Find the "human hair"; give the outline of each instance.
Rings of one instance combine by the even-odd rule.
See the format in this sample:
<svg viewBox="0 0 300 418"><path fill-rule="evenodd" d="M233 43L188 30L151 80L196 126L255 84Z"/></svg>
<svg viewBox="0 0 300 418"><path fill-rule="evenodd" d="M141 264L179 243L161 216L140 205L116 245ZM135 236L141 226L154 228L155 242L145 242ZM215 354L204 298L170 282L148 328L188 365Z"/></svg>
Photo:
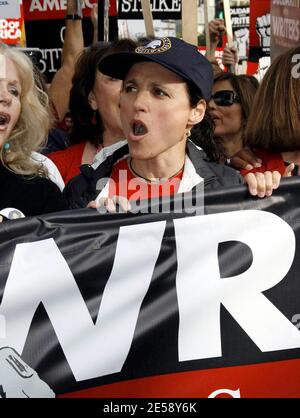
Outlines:
<svg viewBox="0 0 300 418"><path fill-rule="evenodd" d="M221 73L217 75L214 79L214 83L224 81L228 81L237 95L239 96L239 102L241 106L242 114L242 139L245 144L245 132L248 121L253 105L255 96L259 86L259 82L254 76L248 75L237 75L227 72L229 73Z"/></svg>
<svg viewBox="0 0 300 418"><path fill-rule="evenodd" d="M293 76L293 68L295 64L293 60L294 55L300 54L300 46L286 52L275 59L267 71L258 90L253 106L253 110L250 115L246 131L246 142L250 147L264 149L273 152L295 151L300 148L300 78Z"/></svg>
<svg viewBox="0 0 300 418"><path fill-rule="evenodd" d="M31 158L32 152L37 151L42 147L46 139L50 122L49 116L48 99L47 94L40 89L35 82L33 65L30 59L22 52L16 49L0 43L0 55L4 56L12 61L17 70L21 85L20 101L21 105L20 116L9 137L6 142L10 144L9 152L5 152L3 145L0 150L0 157L2 164L15 173L25 175L46 175L46 172L41 165L35 163Z"/></svg>
<svg viewBox="0 0 300 418"><path fill-rule="evenodd" d="M73 85L70 94L70 102L69 106L72 117L73 123L70 135L70 144L76 144L88 140L96 146L99 146L103 141L103 136L104 128L99 111L94 112L89 103L88 97L94 86L100 61L107 55L117 52L130 52L134 50L136 46L135 42L129 39L123 39L110 44L102 45L95 44L83 51L77 62L73 79ZM94 116L96 117L95 123L91 123Z"/></svg>
<svg viewBox="0 0 300 418"><path fill-rule="evenodd" d="M214 123L208 112L208 107L207 105L204 118L201 122L197 124L192 128L191 133L190 140L196 145L202 148L205 152L210 160L215 162L219 160L220 156L220 153L214 139ZM193 83L187 81L187 86L189 97L191 107L196 107L200 100L205 100L201 92Z"/></svg>

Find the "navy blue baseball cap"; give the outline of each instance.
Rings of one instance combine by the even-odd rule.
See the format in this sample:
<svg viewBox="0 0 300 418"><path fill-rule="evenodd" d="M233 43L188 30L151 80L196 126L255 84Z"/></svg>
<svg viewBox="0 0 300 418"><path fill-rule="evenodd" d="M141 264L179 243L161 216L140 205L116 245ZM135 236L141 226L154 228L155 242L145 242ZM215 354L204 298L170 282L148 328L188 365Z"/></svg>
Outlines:
<svg viewBox="0 0 300 418"><path fill-rule="evenodd" d="M180 76L186 81L192 82L200 91L204 99L210 100L212 92L213 80L213 71L210 63L199 51L197 47L175 37L156 38L144 46L137 47L134 52L122 52L109 55L102 59L99 65L99 70L104 74L117 79L124 80L128 72L133 65L139 62L146 61L154 62L159 64Z"/></svg>

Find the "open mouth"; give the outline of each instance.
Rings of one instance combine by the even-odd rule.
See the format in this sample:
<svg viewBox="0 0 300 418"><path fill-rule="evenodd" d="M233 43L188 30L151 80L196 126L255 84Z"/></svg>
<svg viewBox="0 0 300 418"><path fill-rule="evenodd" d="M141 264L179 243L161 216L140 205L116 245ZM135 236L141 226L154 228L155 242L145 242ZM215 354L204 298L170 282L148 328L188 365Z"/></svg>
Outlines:
<svg viewBox="0 0 300 418"><path fill-rule="evenodd" d="M146 127L142 122L138 121L139 122L134 122L132 126L132 129L135 136L143 136L143 135L147 134L148 131Z"/></svg>
<svg viewBox="0 0 300 418"><path fill-rule="evenodd" d="M8 124L9 123L11 118L9 117L11 116L5 113L0 113L0 126L4 126Z"/></svg>

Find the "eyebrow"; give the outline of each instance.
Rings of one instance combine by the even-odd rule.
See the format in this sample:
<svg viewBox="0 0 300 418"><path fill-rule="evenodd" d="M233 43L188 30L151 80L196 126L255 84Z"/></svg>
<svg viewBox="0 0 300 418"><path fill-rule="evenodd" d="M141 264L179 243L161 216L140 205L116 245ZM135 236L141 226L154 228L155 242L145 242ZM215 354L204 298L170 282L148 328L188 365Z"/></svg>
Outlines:
<svg viewBox="0 0 300 418"><path fill-rule="evenodd" d="M21 83L17 80L8 80L7 77L0 77L0 81L4 81L7 80L7 83L10 85L14 85L21 86Z"/></svg>
<svg viewBox="0 0 300 418"><path fill-rule="evenodd" d="M130 79L132 80L124 80L124 83L136 83L136 80L134 79Z"/></svg>
<svg viewBox="0 0 300 418"><path fill-rule="evenodd" d="M19 81L17 80L9 80L8 83L11 84L21 85Z"/></svg>
<svg viewBox="0 0 300 418"><path fill-rule="evenodd" d="M161 83L153 81L152 83L151 81L151 86L156 87L167 88L167 86L165 86L165 83ZM124 84L127 83L139 84L137 83L139 82L135 79L132 79L128 80L124 80Z"/></svg>

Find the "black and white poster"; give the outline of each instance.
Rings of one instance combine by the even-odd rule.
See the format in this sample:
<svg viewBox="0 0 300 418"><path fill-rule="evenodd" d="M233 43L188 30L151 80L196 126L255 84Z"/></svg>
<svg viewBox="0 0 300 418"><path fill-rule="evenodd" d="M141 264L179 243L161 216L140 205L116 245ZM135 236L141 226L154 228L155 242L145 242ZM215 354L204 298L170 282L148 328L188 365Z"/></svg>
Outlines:
<svg viewBox="0 0 300 418"><path fill-rule="evenodd" d="M153 19L158 19L162 20L167 19L181 19L181 0L150 0L151 7ZM140 0L118 0L118 19L139 19L143 20L142 7Z"/></svg>

